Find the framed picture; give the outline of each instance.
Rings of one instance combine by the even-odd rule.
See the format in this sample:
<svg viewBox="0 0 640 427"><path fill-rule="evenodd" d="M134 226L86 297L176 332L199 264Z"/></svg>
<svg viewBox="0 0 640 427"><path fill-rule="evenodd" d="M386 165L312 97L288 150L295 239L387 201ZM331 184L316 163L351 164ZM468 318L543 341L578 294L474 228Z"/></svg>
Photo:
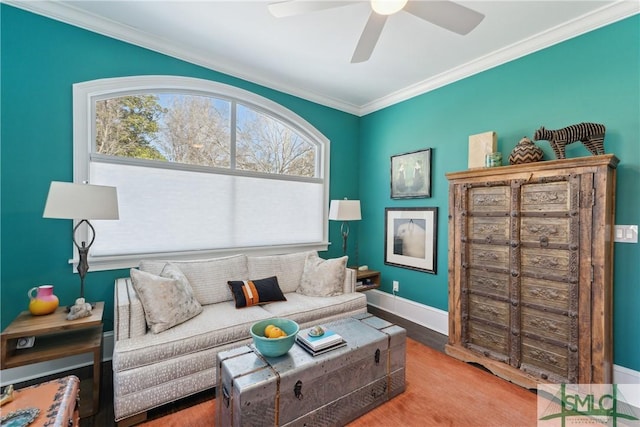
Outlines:
<svg viewBox="0 0 640 427"><path fill-rule="evenodd" d="M391 199L422 198L431 197L431 149L425 149L423 150L391 156Z"/></svg>
<svg viewBox="0 0 640 427"><path fill-rule="evenodd" d="M385 264L436 274L437 222L438 207L422 208L385 208Z"/></svg>

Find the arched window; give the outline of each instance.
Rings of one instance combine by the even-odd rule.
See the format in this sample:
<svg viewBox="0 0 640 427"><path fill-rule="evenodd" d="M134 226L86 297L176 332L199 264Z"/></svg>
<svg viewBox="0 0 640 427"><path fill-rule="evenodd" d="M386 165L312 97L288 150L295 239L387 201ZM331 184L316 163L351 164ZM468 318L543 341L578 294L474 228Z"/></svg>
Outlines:
<svg viewBox="0 0 640 427"><path fill-rule="evenodd" d="M120 211L119 221L92 221L97 237L90 253L92 270L134 266L142 258L201 258L234 253L277 253L309 249L324 250L327 246L327 219L329 152L329 141L311 125L293 112L265 98L238 88L207 80L169 76L141 76L90 81L74 85L74 181L117 187Z"/></svg>

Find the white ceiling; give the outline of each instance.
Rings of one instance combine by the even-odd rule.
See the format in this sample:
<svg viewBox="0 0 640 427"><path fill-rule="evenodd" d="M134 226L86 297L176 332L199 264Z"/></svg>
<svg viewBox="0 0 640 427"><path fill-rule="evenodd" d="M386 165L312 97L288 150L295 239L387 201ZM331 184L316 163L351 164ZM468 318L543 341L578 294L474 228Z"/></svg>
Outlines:
<svg viewBox="0 0 640 427"><path fill-rule="evenodd" d="M170 55L322 104L358 115L363 115L476 73L639 12L639 0L483 1L458 1L463 5L482 13L486 16L477 28L464 37L450 32L402 11L390 16L369 61L351 65L350 59L370 12L368 1L336 8L284 18L273 18L267 7L271 0L245 1L167 1L141 0L119 1L40 1L2 0L9 4Z"/></svg>

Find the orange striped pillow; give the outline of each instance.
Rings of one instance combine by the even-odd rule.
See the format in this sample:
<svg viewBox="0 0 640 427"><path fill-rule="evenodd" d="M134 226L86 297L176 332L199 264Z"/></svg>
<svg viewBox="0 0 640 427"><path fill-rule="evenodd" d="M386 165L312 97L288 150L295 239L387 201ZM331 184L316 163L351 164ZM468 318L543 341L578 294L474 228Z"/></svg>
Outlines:
<svg viewBox="0 0 640 427"><path fill-rule="evenodd" d="M263 304L278 301L287 301L280 288L276 276L272 276L264 279L240 281L227 281L235 301L236 308L240 308Z"/></svg>

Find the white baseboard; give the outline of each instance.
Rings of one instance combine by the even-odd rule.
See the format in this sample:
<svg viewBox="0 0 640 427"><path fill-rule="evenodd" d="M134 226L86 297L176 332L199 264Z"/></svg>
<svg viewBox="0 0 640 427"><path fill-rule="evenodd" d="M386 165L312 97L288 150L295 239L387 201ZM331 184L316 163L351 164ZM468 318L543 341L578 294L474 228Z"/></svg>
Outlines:
<svg viewBox="0 0 640 427"><path fill-rule="evenodd" d="M625 401L636 408L640 408L640 372L622 366L614 365L613 369L614 383L618 384L618 390L624 397Z"/></svg>
<svg viewBox="0 0 640 427"><path fill-rule="evenodd" d="M448 336L448 312L422 304L384 292L376 290L366 291L368 304L409 320L412 322Z"/></svg>
<svg viewBox="0 0 640 427"><path fill-rule="evenodd" d="M640 371L636 371L625 367L614 364L614 382L617 384L640 384ZM640 405L635 405L639 407ZM640 399L640 396L637 397Z"/></svg>
<svg viewBox="0 0 640 427"><path fill-rule="evenodd" d="M42 362L15 368L0 370L0 386L5 386L10 384L14 384L34 379L91 365L93 362L91 353L71 356L46 362ZM113 352L113 343L114 345L113 331L108 331L103 334L102 362L111 360Z"/></svg>
<svg viewBox="0 0 640 427"><path fill-rule="evenodd" d="M384 292L377 290L366 291L368 304L378 308L445 335L448 335L448 312L409 300ZM619 365L613 365L613 372L614 384L640 384L640 371L636 371Z"/></svg>

